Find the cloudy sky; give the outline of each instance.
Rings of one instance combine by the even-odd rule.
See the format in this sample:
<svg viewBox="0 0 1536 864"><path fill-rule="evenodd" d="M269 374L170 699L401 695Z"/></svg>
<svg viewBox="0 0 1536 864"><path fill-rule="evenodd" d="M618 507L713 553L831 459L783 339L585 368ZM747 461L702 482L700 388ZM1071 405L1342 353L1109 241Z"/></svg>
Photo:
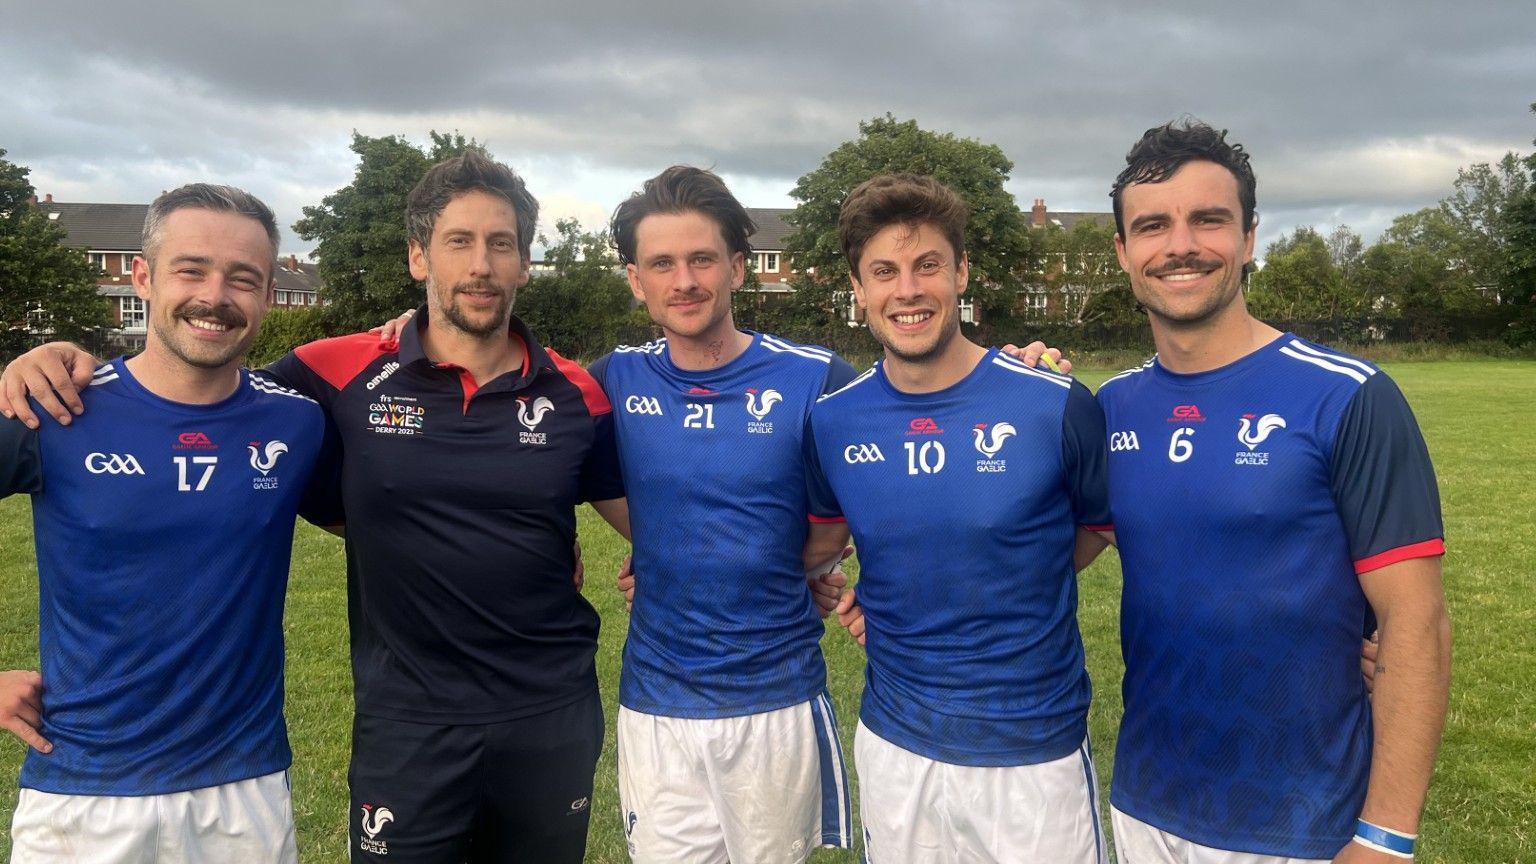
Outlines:
<svg viewBox="0 0 1536 864"><path fill-rule="evenodd" d="M1296 224L1350 225L1373 238L1394 216L1442 198L1460 166L1531 149L1536 126L1536 4L1388 2L1061 2L765 0L749 5L680 0L532 2L144 2L0 0L0 148L31 169L34 186L62 201L146 202L160 191L192 180L226 181L252 190L279 210L286 252L309 248L288 230L302 208L350 181L356 163L347 147L351 130L426 140L428 129L463 131L522 172L544 205L546 230L558 216L576 216L592 228L643 179L675 161L716 167L749 206L791 206L790 187L867 119L884 113L1000 146L1015 164L1010 185L1024 207L1043 196L1053 209L1108 210L1107 189L1129 145L1148 127L1188 112L1226 129L1250 150L1260 183L1261 245Z"/></svg>

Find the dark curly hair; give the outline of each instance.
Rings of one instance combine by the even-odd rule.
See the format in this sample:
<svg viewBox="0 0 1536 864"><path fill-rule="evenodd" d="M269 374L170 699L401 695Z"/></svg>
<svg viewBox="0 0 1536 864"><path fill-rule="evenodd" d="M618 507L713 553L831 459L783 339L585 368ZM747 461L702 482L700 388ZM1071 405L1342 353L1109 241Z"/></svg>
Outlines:
<svg viewBox="0 0 1536 864"><path fill-rule="evenodd" d="M642 189L617 206L610 223L612 239L622 264L637 264L637 226L647 216L654 214L677 214L696 212L714 221L719 228L730 252L748 255L752 249L748 239L757 229L745 209L730 192L721 178L710 170L675 164L644 183Z"/></svg>
<svg viewBox="0 0 1536 864"><path fill-rule="evenodd" d="M1110 192L1117 231L1123 237L1125 233L1122 199L1125 188L1133 184L1164 182L1189 161L1209 161L1226 168L1237 180L1244 233L1253 228L1256 199L1256 181L1248 155L1240 144L1231 144L1226 141L1227 130L1218 131L1201 121L1187 117L1148 130L1126 155L1127 166L1117 177Z"/></svg>

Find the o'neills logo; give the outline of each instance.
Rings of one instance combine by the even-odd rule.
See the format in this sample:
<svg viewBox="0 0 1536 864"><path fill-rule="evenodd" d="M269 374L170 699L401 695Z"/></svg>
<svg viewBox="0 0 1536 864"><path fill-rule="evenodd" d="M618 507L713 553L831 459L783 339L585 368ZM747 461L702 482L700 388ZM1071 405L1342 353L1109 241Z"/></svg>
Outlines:
<svg viewBox="0 0 1536 864"><path fill-rule="evenodd" d="M400 363L393 361L388 361L382 368L380 372L367 382L366 389L371 391L396 371L400 368Z"/></svg>

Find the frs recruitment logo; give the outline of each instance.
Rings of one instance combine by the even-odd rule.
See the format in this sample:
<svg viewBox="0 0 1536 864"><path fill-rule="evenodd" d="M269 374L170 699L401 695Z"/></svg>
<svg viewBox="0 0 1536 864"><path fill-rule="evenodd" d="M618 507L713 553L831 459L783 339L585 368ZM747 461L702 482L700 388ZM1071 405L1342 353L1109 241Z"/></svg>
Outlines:
<svg viewBox="0 0 1536 864"><path fill-rule="evenodd" d="M184 432L177 435L177 444L173 445L173 450L217 450L218 446L203 432Z"/></svg>
<svg viewBox="0 0 1536 864"><path fill-rule="evenodd" d="M365 804L361 806L362 812L360 824L364 837L360 838L360 847L362 851L379 855L388 855L388 848L386 841L376 839L378 834L383 831L384 826L396 820L389 807L376 807L370 804Z"/></svg>
<svg viewBox="0 0 1536 864"><path fill-rule="evenodd" d="M1006 460L995 458L1007 440L1017 434L1016 428L1008 422L999 422L988 428L988 424L976 424L973 430L974 447L984 458L976 461L976 470L981 473L1001 473L1006 471Z"/></svg>
<svg viewBox="0 0 1536 864"><path fill-rule="evenodd" d="M941 434L943 431L932 418L924 417L920 417L910 421L907 435Z"/></svg>
<svg viewBox="0 0 1536 864"><path fill-rule="evenodd" d="M1206 418L1195 405L1179 405L1172 410L1171 415L1167 418L1167 422L1174 423L1205 422Z"/></svg>
<svg viewBox="0 0 1536 864"><path fill-rule="evenodd" d="M526 431L519 432L519 443L542 445L547 443L547 433L534 431L548 413L554 410L553 402L547 397L540 396L530 402L526 397L518 397L518 415L519 421Z"/></svg>
<svg viewBox="0 0 1536 864"><path fill-rule="evenodd" d="M746 407L749 414L756 419L748 421L747 432L754 434L771 434L773 430L773 422L763 420L776 404L784 400L778 390L766 389L760 392L750 387L746 392Z"/></svg>
<svg viewBox="0 0 1536 864"><path fill-rule="evenodd" d="M280 456L289 450L288 446L282 441L274 439L264 445L259 441L249 442L247 446L250 466L261 474L253 479L253 489L274 489L278 487L278 477L267 476L275 467Z"/></svg>
<svg viewBox="0 0 1536 864"><path fill-rule="evenodd" d="M1286 428L1286 421L1278 414L1265 414L1255 422L1256 414L1248 413L1241 416L1237 439L1246 447L1247 451L1238 451L1235 455L1235 464L1244 465L1268 465L1270 453L1254 450L1276 430Z"/></svg>

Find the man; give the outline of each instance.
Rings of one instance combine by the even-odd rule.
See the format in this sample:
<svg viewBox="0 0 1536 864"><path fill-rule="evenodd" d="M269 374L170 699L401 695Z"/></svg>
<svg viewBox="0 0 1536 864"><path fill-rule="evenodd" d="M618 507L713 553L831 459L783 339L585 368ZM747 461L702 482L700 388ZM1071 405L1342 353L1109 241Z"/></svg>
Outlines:
<svg viewBox="0 0 1536 864"><path fill-rule="evenodd" d="M604 730L595 672L598 617L573 583L576 502L589 501L622 532L627 528L608 403L595 381L576 365L541 347L511 311L516 292L526 281L538 203L512 170L474 150L432 167L408 197L406 219L411 274L426 285L427 303L395 342L364 334L312 343L275 362L269 372L319 402L335 421L343 440L352 664L357 699L350 773L352 860L424 862L579 862L584 856L593 774ZM64 368L41 350L20 378L65 380Z"/></svg>
<svg viewBox="0 0 1536 864"><path fill-rule="evenodd" d="M297 860L286 768L292 763L283 716L283 604L296 511L324 525L341 520L331 498L333 453L323 412L315 402L239 366L266 313L279 242L273 212L248 193L226 186L193 184L162 194L150 207L131 283L151 315L144 352L97 367L80 400L90 411L72 425L30 429L15 419L0 421L0 495L32 494L40 587L39 651L43 673L7 672L0 676L0 724L30 744L11 836L14 862L293 862ZM318 467L321 480L306 503L305 490Z"/></svg>
<svg viewBox="0 0 1536 864"><path fill-rule="evenodd" d="M1149 318L1158 352L1151 362L1106 381L1099 393L1109 429L1111 503L1124 577L1122 616L1125 713L1118 742L1111 800L1117 847L1125 864L1387 862L1409 857L1440 738L1448 696L1450 639L1440 571L1443 537L1433 468L1410 409L1392 381L1374 365L1274 329L1247 313L1242 287L1255 242L1255 179L1246 153L1207 125L1154 127L1133 147L1113 188L1118 258ZM1372 701L1357 672L1355 646L1373 617L1381 629Z"/></svg>
<svg viewBox="0 0 1536 864"><path fill-rule="evenodd" d="M611 230L633 292L665 334L663 339L605 355L591 370L613 401L634 539L633 562L638 581L621 673L617 733L621 809L631 857L636 862L804 861L817 845L848 847L851 837L848 789L819 640L824 631L805 583L838 562L848 536L842 523L810 523L801 443L807 415L817 398L853 378L853 369L829 351L735 328L731 295L742 283L752 221L718 176L706 170L674 165L616 208Z"/></svg>
<svg viewBox="0 0 1536 864"><path fill-rule="evenodd" d="M1076 621L1075 544L1079 533L1108 527L1103 416L1088 390L1068 377L1035 370L959 335L958 300L968 285L964 203L953 191L929 177L890 174L855 188L842 207L839 230L856 298L885 354L882 362L813 408L808 454L816 487L812 512L821 517L846 517L861 554L860 600L867 618L867 675L855 748L868 859L876 864L966 861L1105 862L1094 773L1086 735L1090 687Z"/></svg>

